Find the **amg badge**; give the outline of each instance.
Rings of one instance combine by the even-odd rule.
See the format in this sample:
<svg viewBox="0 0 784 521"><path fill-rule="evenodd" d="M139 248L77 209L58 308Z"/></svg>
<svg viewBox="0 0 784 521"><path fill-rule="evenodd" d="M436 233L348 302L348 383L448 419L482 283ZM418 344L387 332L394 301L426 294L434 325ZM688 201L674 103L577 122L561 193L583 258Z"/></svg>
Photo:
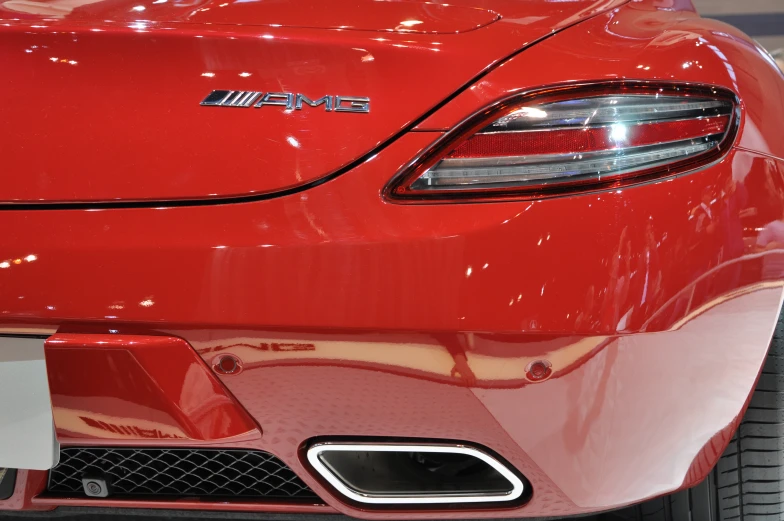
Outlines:
<svg viewBox="0 0 784 521"><path fill-rule="evenodd" d="M312 107L324 106L325 111L364 113L369 113L370 98L366 97L342 96L325 95L320 98L313 100L302 94L297 93L244 91L222 90L214 90L201 102L201 106L217 106L247 108L252 107L259 108L265 106L279 106L284 107L288 110L302 110L303 104Z"/></svg>

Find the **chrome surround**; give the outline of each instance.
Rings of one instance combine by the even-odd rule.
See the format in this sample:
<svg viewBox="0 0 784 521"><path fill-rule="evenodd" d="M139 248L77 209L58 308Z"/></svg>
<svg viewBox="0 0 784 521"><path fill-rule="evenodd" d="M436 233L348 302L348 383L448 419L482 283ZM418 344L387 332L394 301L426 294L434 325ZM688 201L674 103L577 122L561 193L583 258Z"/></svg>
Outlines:
<svg viewBox="0 0 784 521"><path fill-rule="evenodd" d="M338 112L349 112L368 113L370 109L369 108L370 99L366 97L335 96L334 110ZM345 101L348 105L344 105Z"/></svg>
<svg viewBox="0 0 784 521"><path fill-rule="evenodd" d="M266 106L276 106L285 107L286 111L302 110L303 105L315 108L323 104L326 112L370 113L370 97L340 96L326 95L314 100L300 93L280 92L242 91L226 90L213 90L200 102L200 106L212 106L246 108L252 107L259 108Z"/></svg>
<svg viewBox="0 0 784 521"><path fill-rule="evenodd" d="M315 100L312 100L306 96L300 93L296 94L295 109L301 111L303 103L307 104L311 107L316 107L324 102L326 111L331 111L333 107L333 101L332 97L327 95Z"/></svg>
<svg viewBox="0 0 784 521"><path fill-rule="evenodd" d="M349 499L362 503L379 505L392 504L400 505L508 502L519 499L525 491L525 486L520 478L499 461L478 449L462 445L432 444L376 443L354 443L322 442L309 447L307 451L307 458L312 467L339 492ZM324 465L319 458L319 454L330 451L420 452L462 454L474 457L489 465L511 483L513 491L503 494L463 495L458 493L406 495L363 494L347 486Z"/></svg>
<svg viewBox="0 0 784 521"><path fill-rule="evenodd" d="M259 102L255 105L256 109L266 105L275 106L284 106L288 110L292 110L294 107L294 93L273 93L269 92L264 94Z"/></svg>

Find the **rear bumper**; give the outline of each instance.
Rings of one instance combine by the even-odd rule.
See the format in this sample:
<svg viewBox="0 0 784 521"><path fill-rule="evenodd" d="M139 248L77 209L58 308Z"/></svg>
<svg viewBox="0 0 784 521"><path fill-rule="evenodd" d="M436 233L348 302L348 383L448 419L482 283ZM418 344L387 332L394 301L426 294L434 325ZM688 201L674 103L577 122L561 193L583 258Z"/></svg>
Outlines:
<svg viewBox="0 0 784 521"><path fill-rule="evenodd" d="M125 394L109 422L104 397L66 388L55 399L55 420L62 445L226 446L265 450L283 461L323 499L326 505L133 501L123 506L305 512L340 512L362 518L475 517L543 517L611 509L699 482L715 463L733 431L760 370L781 305L784 264L779 244L764 239L782 214L784 164L743 150L734 150L719 164L679 178L618 191L541 201L474 205L399 206L382 202L378 194L391 173L437 135L425 132L406 135L368 163L306 193L246 204L152 209L1 211L0 222L6 234L0 253L9 266L0 270L2 332L157 335L182 338L204 362L199 372L222 388L240 416L259 426L261 434L236 437L239 431L195 428L182 406L183 388L162 389L155 399ZM301 453L312 438L349 437L457 440L487 447L504 458L530 481L533 493L526 505L495 509L380 511L351 505L313 475ZM60 505L118 505L116 501L45 497L45 473L22 472L13 498L0 503L3 509L45 509ZM63 418L77 417L101 412L104 424L132 426L151 417L180 432L182 439L140 434L146 430L99 429L93 423L63 425ZM228 374L213 371L214 364L228 353L239 359L241 370ZM533 370L536 361L548 368L540 379Z"/></svg>

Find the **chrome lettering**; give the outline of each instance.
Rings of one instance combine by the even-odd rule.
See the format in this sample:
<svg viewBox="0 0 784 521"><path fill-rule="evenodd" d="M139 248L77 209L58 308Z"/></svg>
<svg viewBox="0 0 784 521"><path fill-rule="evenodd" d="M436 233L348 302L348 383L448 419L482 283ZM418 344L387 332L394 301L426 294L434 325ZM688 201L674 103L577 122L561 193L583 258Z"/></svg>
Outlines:
<svg viewBox="0 0 784 521"><path fill-rule="evenodd" d="M296 98L295 105L296 110L302 110L302 104L304 103L312 107L316 107L322 104L325 104L325 111L332 111L332 97L327 95L314 101L305 96L301 94L296 94Z"/></svg>
<svg viewBox="0 0 784 521"><path fill-rule="evenodd" d="M326 112L370 113L370 97L340 96L325 95L317 99L313 99L301 93L247 91L221 90L214 90L199 103L203 106L214 106L246 108L250 107L261 108L265 106L276 106L283 107L287 110L302 110L304 105L315 108L323 105Z"/></svg>

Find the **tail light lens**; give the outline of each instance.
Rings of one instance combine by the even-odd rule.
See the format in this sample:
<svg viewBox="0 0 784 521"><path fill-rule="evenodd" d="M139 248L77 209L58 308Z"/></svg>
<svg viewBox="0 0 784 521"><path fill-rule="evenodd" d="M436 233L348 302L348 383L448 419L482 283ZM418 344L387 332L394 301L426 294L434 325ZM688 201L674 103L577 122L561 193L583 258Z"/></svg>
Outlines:
<svg viewBox="0 0 784 521"><path fill-rule="evenodd" d="M617 187L679 173L716 160L734 139L737 102L733 93L714 88L674 87L654 87L647 85L617 85L560 89L501 103L472 118L423 155L391 183L386 192L389 198L414 200L501 197L536 197Z"/></svg>

